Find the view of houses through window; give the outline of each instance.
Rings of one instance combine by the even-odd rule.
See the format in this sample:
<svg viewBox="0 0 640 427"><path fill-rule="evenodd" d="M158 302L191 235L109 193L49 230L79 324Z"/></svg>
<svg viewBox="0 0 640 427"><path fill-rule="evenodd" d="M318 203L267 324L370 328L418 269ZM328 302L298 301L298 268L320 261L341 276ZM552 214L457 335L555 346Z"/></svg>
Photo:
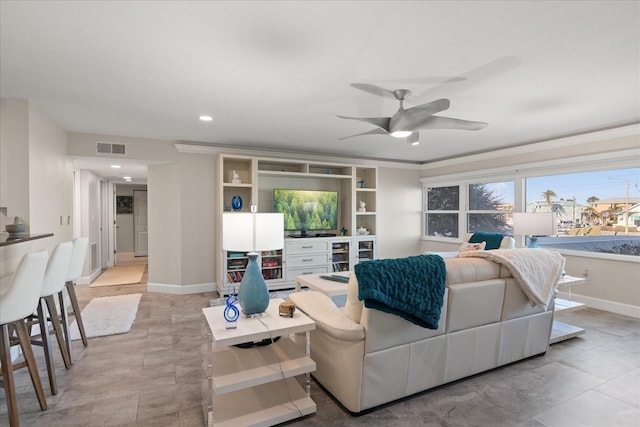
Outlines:
<svg viewBox="0 0 640 427"><path fill-rule="evenodd" d="M494 182L464 182L439 186L428 186L425 182L424 193L424 209L425 237L446 238L460 238L466 233L483 232L496 232L513 235L512 212L553 212L557 227L557 234L538 238L539 246L559 249L598 252L640 256L640 168L631 168L522 178L522 194L516 194L516 180L501 180ZM522 208L517 210L515 200L522 200Z"/></svg>

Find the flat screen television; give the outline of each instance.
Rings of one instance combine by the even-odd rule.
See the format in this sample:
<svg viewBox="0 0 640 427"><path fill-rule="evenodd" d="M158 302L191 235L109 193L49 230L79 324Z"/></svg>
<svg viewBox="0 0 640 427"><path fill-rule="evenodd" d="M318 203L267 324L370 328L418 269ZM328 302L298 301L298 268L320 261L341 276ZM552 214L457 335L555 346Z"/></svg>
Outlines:
<svg viewBox="0 0 640 427"><path fill-rule="evenodd" d="M336 230L338 226L337 218L338 216L338 192L332 191L298 190L284 189L273 189L274 212L284 214L284 227L285 231L300 231L300 237L306 237L308 231L319 231Z"/></svg>

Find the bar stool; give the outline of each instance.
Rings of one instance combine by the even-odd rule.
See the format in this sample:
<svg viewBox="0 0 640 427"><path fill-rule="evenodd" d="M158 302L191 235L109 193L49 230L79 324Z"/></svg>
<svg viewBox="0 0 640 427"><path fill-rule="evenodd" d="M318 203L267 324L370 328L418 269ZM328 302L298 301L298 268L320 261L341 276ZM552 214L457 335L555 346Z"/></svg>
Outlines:
<svg viewBox="0 0 640 427"><path fill-rule="evenodd" d="M63 293L73 246L72 242L68 241L57 245L49 259L43 281L42 288L36 314L29 317L28 325L39 324L41 341L31 335L31 343L43 347L51 392L53 396L57 394L57 388L50 336L51 332L55 334L65 367L69 370L71 363L60 321L61 317L63 322L68 322L65 303L63 297ZM61 315L58 314L54 297L59 297ZM53 328L53 332L49 331L49 322ZM45 312L45 303L47 308Z"/></svg>
<svg viewBox="0 0 640 427"><path fill-rule="evenodd" d="M48 257L48 251L42 251L26 254L22 259L5 294L0 299L0 324L2 332L0 339L0 361L2 377L2 385L5 390L10 426L12 427L19 426L19 419L13 371L27 366L41 409L45 410L47 405L26 326L25 319L35 311L39 300ZM24 362L13 365L10 352L10 344L9 325L16 327L18 340L24 356Z"/></svg>
<svg viewBox="0 0 640 427"><path fill-rule="evenodd" d="M75 317L82 341L84 346L87 347L88 343L75 291L74 282L81 276L86 256L88 245L88 237L82 237L74 239L72 252L65 284L70 300L72 307L72 311L66 313ZM67 349L71 363L73 362L68 320L64 319L63 324Z"/></svg>

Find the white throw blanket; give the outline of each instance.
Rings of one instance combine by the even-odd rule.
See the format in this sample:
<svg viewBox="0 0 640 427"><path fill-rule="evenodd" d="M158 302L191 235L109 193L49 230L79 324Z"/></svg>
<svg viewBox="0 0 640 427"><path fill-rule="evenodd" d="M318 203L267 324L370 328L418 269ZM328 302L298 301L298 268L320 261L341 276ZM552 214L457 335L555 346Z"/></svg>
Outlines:
<svg viewBox="0 0 640 427"><path fill-rule="evenodd" d="M520 249L500 249L496 250L463 252L459 257L476 257L485 258L505 266L516 280L530 301L546 310L552 299L559 280L564 270L565 260L559 253L539 248L532 249L524 248Z"/></svg>

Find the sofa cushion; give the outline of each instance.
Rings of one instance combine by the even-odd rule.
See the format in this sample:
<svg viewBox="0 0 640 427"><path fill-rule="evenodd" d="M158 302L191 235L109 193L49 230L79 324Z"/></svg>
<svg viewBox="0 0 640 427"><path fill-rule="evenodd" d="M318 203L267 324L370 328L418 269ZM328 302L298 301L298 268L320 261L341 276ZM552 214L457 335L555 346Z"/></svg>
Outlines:
<svg viewBox="0 0 640 427"><path fill-rule="evenodd" d="M494 279L500 277L501 270L499 264L486 260L482 260L486 262L475 262L481 259L473 258L445 258L447 274L446 279L446 284L448 285ZM472 260L474 262L468 262Z"/></svg>
<svg viewBox="0 0 640 427"><path fill-rule="evenodd" d="M337 338L348 341L364 340L364 328L347 317L333 302L330 298L323 294L315 291L306 291L304 292L296 292L289 295L290 300L294 302L298 308L304 312L316 322L316 327Z"/></svg>
<svg viewBox="0 0 640 427"><path fill-rule="evenodd" d="M514 278L509 278L505 280L505 299L503 307L502 316L501 320L503 321L542 312L544 310L530 301Z"/></svg>
<svg viewBox="0 0 640 427"><path fill-rule="evenodd" d="M446 331L447 333L489 324L500 321L503 303L505 284L504 279L495 279L482 281L456 284L448 287L448 297L447 326Z"/></svg>
<svg viewBox="0 0 640 427"><path fill-rule="evenodd" d="M346 302L344 307L344 311L345 315L355 322L360 323L363 306L363 302L358 299L358 283L357 278L355 272L350 275L348 286Z"/></svg>

